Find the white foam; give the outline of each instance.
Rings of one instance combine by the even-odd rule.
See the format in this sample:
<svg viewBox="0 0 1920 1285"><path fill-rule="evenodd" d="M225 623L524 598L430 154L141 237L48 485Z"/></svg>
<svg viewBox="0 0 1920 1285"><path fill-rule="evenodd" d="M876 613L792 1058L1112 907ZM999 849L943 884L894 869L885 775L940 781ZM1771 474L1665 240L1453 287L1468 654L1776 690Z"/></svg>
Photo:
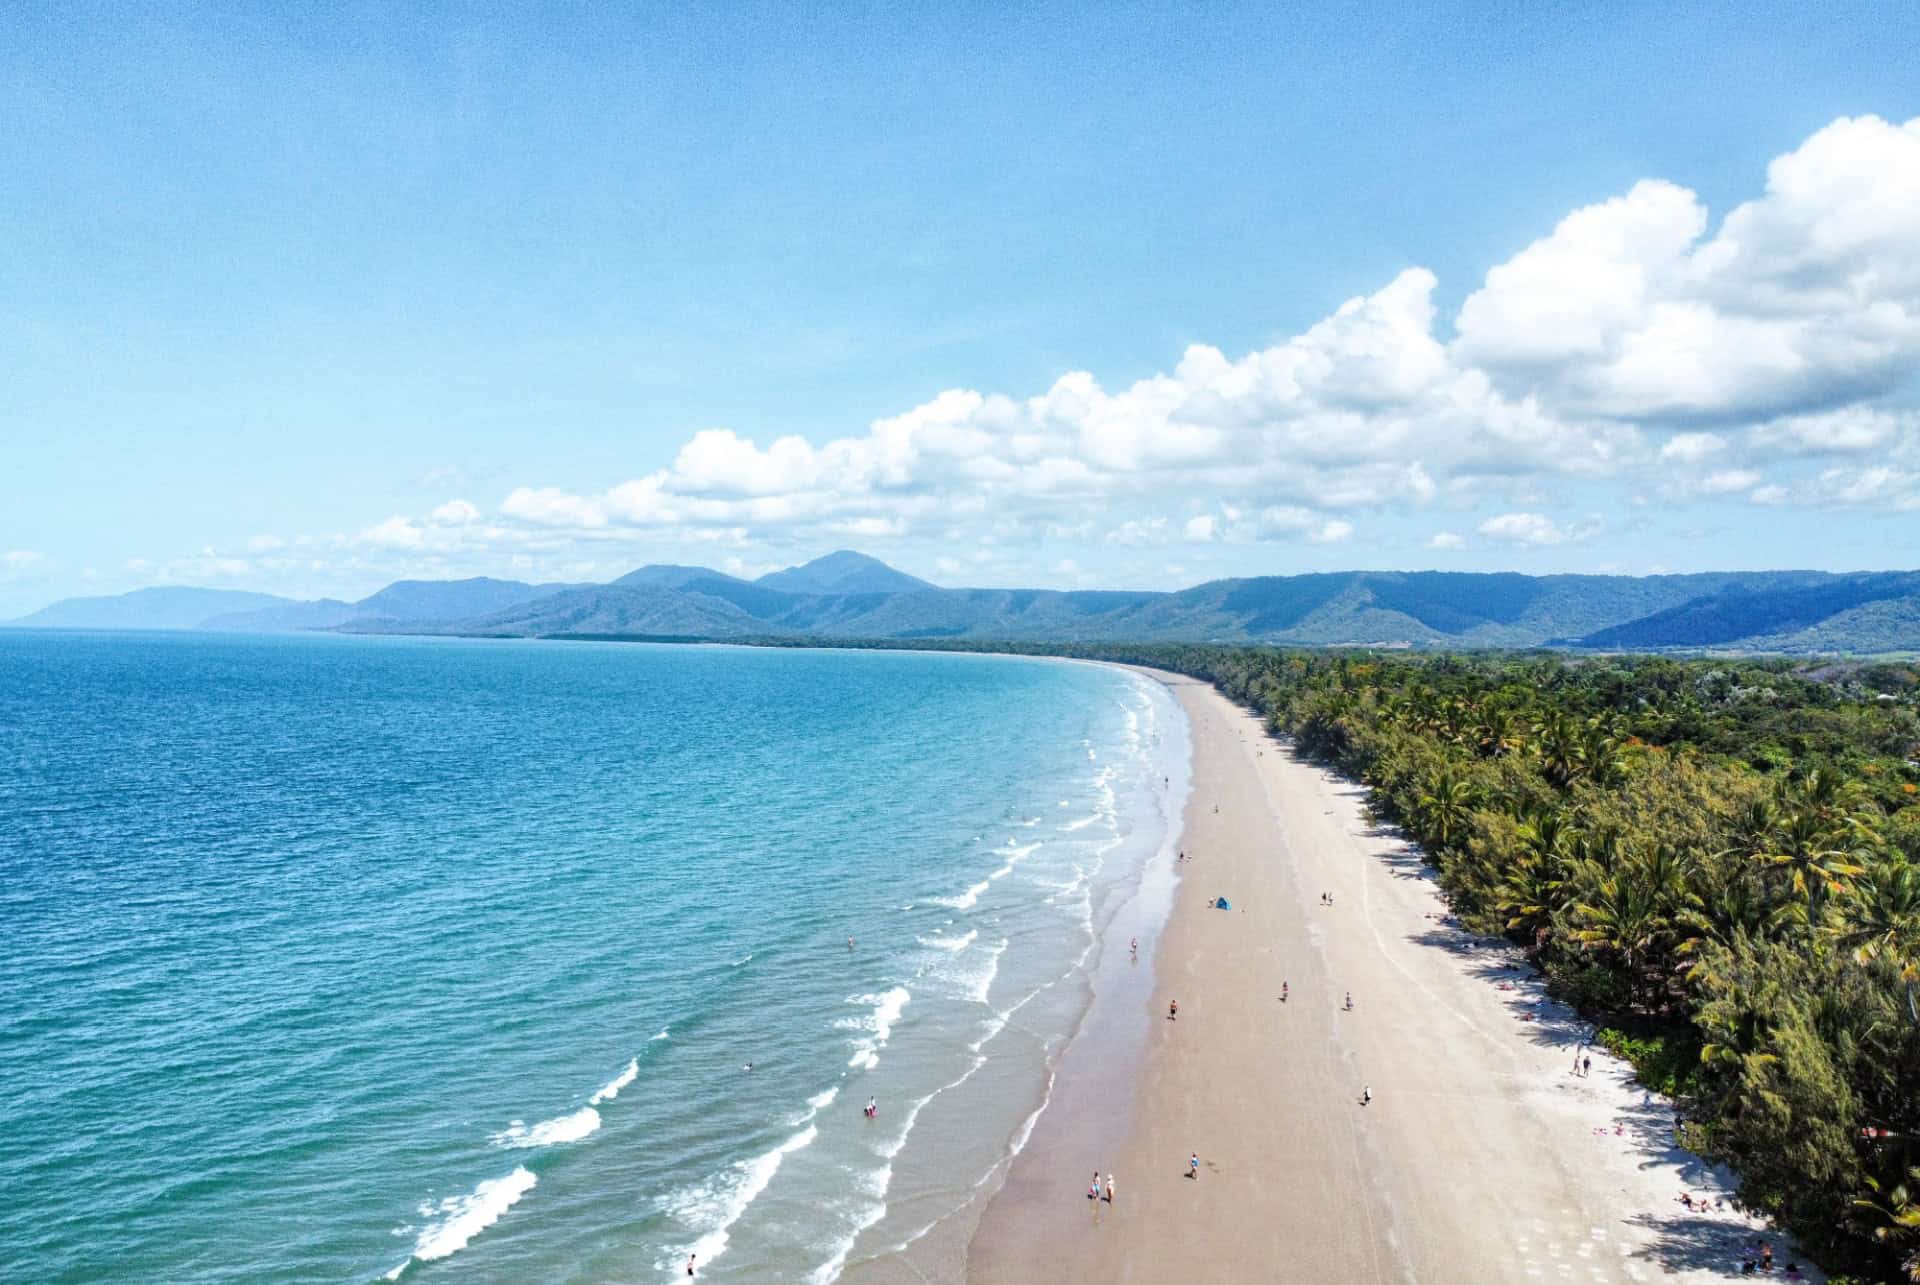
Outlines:
<svg viewBox="0 0 1920 1285"><path fill-rule="evenodd" d="M1103 814L1096 814L1074 820L1060 827L1062 832L1075 832L1106 819Z"/></svg>
<svg viewBox="0 0 1920 1285"><path fill-rule="evenodd" d="M580 1141L599 1129L601 1122L600 1114L590 1105L568 1115L544 1121L529 1128L519 1121L514 1121L507 1130L492 1136L495 1145L517 1148L531 1148Z"/></svg>
<svg viewBox="0 0 1920 1285"><path fill-rule="evenodd" d="M1005 936L983 947L975 946L980 930L971 930L962 937L950 938L924 937L918 939L924 944L947 952L945 957L937 956L922 970L949 984L957 997L984 1003L1009 942Z"/></svg>
<svg viewBox="0 0 1920 1285"><path fill-rule="evenodd" d="M730 967L740 967L751 961L754 956L752 952L750 952L739 959L732 961Z"/></svg>
<svg viewBox="0 0 1920 1285"><path fill-rule="evenodd" d="M614 1100L622 1089L629 1085L637 1078L638 1070L637 1056L629 1061L625 1069L590 1097L589 1104L594 1105Z"/></svg>
<svg viewBox="0 0 1920 1285"><path fill-rule="evenodd" d="M1009 945L1007 939L1003 940L988 953L986 965L970 981L970 996L978 1003L987 1004L991 986L997 975L1000 959Z"/></svg>
<svg viewBox="0 0 1920 1285"><path fill-rule="evenodd" d="M812 1111L817 1112L824 1109L836 1100L839 1090L839 1086L835 1085L808 1099L808 1104Z"/></svg>
<svg viewBox="0 0 1920 1285"><path fill-rule="evenodd" d="M981 894L990 886L991 879L981 881L973 885L964 893L956 897L931 897L926 899L928 903L956 910L967 910L973 908Z"/></svg>
<svg viewBox="0 0 1920 1285"><path fill-rule="evenodd" d="M508 1175L479 1183L471 1194L443 1199L433 1210L443 1218L421 1233L408 1260L432 1261L447 1257L465 1247L473 1237L494 1223L513 1205L537 1184L536 1176L522 1165ZM408 1264L404 1262L387 1274L386 1280L398 1279Z"/></svg>
<svg viewBox="0 0 1920 1285"><path fill-rule="evenodd" d="M978 929L972 929L963 935L956 937L944 937L937 935L922 936L917 939L922 945L946 951L957 952L966 949L978 937Z"/></svg>
<svg viewBox="0 0 1920 1285"><path fill-rule="evenodd" d="M649 1042L651 1042L668 1039L670 1035L668 1027L663 1029L650 1038Z"/></svg>
<svg viewBox="0 0 1920 1285"><path fill-rule="evenodd" d="M723 1254L730 1239L730 1230L773 1179L785 1157L811 1144L819 1134L816 1126L809 1125L766 1153L735 1165L713 1183L684 1191L662 1203L665 1208L683 1221L711 1224L692 1245L655 1264L659 1270L672 1270L691 1254L703 1268Z"/></svg>
<svg viewBox="0 0 1920 1285"><path fill-rule="evenodd" d="M889 1039L893 1023L899 1019L902 1011L911 998L911 992L904 987L897 986L882 994L868 994L849 997L848 1003L873 1005L872 1013L861 1019L844 1019L836 1025L868 1031L867 1035L855 1041L855 1051L847 1065L869 1070L878 1064L877 1052Z"/></svg>

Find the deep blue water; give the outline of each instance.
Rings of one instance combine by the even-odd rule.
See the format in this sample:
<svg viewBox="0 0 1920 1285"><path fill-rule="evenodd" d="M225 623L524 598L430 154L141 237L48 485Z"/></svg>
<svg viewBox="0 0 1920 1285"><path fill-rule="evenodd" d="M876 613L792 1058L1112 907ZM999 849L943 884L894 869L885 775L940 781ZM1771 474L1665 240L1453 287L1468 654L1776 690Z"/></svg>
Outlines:
<svg viewBox="0 0 1920 1285"><path fill-rule="evenodd" d="M918 1234L1019 1143L1051 1055L1084 999L1076 985L1102 892L1159 839L1162 736L1176 719L1165 696L1128 674L1087 666L970 656L424 640L0 633L0 1074L9 1118L0 1145L11 1194L0 1206L0 1275L17 1280L366 1280L623 1280L667 1278L698 1251L704 1279L821 1279Z"/></svg>

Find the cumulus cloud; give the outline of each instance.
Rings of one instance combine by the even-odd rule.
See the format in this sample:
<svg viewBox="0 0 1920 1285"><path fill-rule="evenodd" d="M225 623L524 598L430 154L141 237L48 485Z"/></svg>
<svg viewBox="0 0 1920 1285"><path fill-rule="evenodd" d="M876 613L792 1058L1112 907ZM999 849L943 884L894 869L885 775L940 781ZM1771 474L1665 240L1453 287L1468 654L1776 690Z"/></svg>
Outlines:
<svg viewBox="0 0 1920 1285"><path fill-rule="evenodd" d="M1354 525L1344 520L1331 519L1310 530L1307 537L1312 543L1323 544L1339 543L1347 540L1353 535Z"/></svg>
<svg viewBox="0 0 1920 1285"><path fill-rule="evenodd" d="M404 516L396 516L361 531L360 542L377 547L392 549L416 549L422 547L425 541L421 529Z"/></svg>
<svg viewBox="0 0 1920 1285"><path fill-rule="evenodd" d="M22 549L0 551L0 584L16 584L23 585L34 582L45 576L52 568L51 560L44 554L36 550Z"/></svg>
<svg viewBox="0 0 1920 1285"><path fill-rule="evenodd" d="M1920 126L1865 117L1837 120L1770 165L1763 195L1734 208L1717 225L1695 192L1660 178L1568 215L1550 233L1488 272L1442 339L1431 272L1413 267L1292 337L1236 358L1203 343L1189 347L1170 371L1112 390L1081 370L1026 398L954 388L856 434L816 443L795 434L760 442L718 426L694 433L665 468L594 495L525 486L507 496L500 513L516 523L574 530L724 526L757 538L863 532L878 537L1060 534L1081 526L1122 547L1158 543L1173 533L1166 510L1181 498L1240 508L1186 518L1178 531L1188 542L1351 538L1357 511L1475 503L1496 495L1539 505L1561 479L1607 480L1684 469L1676 494L1728 495L1760 487L1763 459L1883 450L1917 435L1911 423L1875 400L1920 366ZM1814 503L1902 504L1900 467L1792 491ZM1493 517L1491 539L1547 544L1570 528L1537 512ZM1087 518L1117 504L1123 520L1089 524Z"/></svg>
<svg viewBox="0 0 1920 1285"><path fill-rule="evenodd" d="M1761 473L1750 469L1731 469L1711 473L1701 481L1699 488L1704 495L1723 495L1750 490L1761 482Z"/></svg>
<svg viewBox="0 0 1920 1285"><path fill-rule="evenodd" d="M1167 542L1169 522L1166 518L1157 517L1145 519L1130 519L1109 531L1105 537L1107 543L1131 547L1159 545ZM1187 525L1191 533L1192 522Z"/></svg>
<svg viewBox="0 0 1920 1285"><path fill-rule="evenodd" d="M1550 546L1584 538L1593 533L1590 525L1569 530L1543 514L1535 512L1514 512L1496 516L1480 523L1477 529L1482 536L1508 544L1526 546Z"/></svg>
<svg viewBox="0 0 1920 1285"><path fill-rule="evenodd" d="M1726 439L1717 434L1701 432L1678 433L1667 441L1660 450L1661 459L1684 464L1696 464L1727 448Z"/></svg>
<svg viewBox="0 0 1920 1285"><path fill-rule="evenodd" d="M1555 510L1576 484L1672 500L1743 496L1754 502L1904 510L1920 507L1920 419L1900 395L1920 365L1920 120L1899 124L1868 116L1836 120L1769 165L1760 194L1716 218L1693 190L1655 177L1567 216L1487 274L1451 318L1438 315L1434 274L1415 265L1291 335L1240 356L1194 343L1162 373L1114 388L1082 370L1023 395L956 388L824 442L789 433L756 440L724 426L702 428L647 472L607 487L572 491L530 479L488 512L464 499L381 523L347 540L354 547L453 558L459 550L502 549L533 559L618 543L707 542L754 551L876 540L1012 550L1067 543L1075 554L1176 544L1341 543L1379 516L1445 509L1449 523L1510 547L1558 546L1597 533L1596 522ZM1428 538L1433 550L1467 545L1449 529Z"/></svg>
<svg viewBox="0 0 1920 1285"><path fill-rule="evenodd" d="M1493 271L1460 309L1454 351L1459 360L1488 372L1500 388L1532 397L1554 414L1642 420L1736 419L1818 411L1889 392L1912 371L1920 354L1920 119L1901 126L1868 116L1836 121L1769 165L1765 194L1732 210L1710 237L1708 212L1695 193L1668 181L1644 180L1626 194L1569 214L1552 233Z"/></svg>

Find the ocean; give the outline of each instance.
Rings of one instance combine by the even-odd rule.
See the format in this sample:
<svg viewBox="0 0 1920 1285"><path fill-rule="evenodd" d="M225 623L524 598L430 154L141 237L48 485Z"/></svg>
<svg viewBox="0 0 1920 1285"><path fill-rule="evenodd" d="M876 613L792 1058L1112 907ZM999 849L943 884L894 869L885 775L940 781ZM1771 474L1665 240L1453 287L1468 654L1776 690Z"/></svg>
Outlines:
<svg viewBox="0 0 1920 1285"><path fill-rule="evenodd" d="M1185 723L1159 685L1114 668L1015 658L912 653L362 638L0 633L0 1077L8 1117L0 1148L11 1191L0 1207L0 1278L39 1281L622 1281L681 1278L691 1253L704 1280L826 1281L963 1237L1046 1099L1050 1067L1086 1009L1100 925L1130 899L1149 858L1165 852L1186 786Z"/></svg>

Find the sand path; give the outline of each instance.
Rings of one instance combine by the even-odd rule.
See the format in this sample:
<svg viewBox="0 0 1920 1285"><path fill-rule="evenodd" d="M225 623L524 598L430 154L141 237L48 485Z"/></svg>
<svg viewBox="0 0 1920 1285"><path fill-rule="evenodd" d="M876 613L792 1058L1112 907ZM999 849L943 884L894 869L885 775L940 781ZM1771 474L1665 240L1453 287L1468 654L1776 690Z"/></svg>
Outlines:
<svg viewBox="0 0 1920 1285"><path fill-rule="evenodd" d="M1588 1029L1542 993L1508 949L1458 932L1416 852L1366 819L1362 788L1297 759L1266 735L1257 720L1203 683L1160 674L1191 720L1195 773L1181 845L1192 855L1156 955L1149 1045L1128 1128L1117 1129L1099 1097L1098 1049L1070 1048L1048 1109L968 1248L971 1281L1262 1281L1586 1283L1726 1279L1762 1232L1739 1214L1689 1214L1675 1202L1681 1190L1725 1198L1726 1178L1671 1145L1672 1107L1632 1085L1629 1068L1595 1048L1590 1076L1569 1070ZM1094 1166L1117 1175L1114 1205L1084 1198ZM1202 1160L1198 1179L1185 1176L1191 1152ZM1771 1236L1781 1267L1794 1255Z"/></svg>

